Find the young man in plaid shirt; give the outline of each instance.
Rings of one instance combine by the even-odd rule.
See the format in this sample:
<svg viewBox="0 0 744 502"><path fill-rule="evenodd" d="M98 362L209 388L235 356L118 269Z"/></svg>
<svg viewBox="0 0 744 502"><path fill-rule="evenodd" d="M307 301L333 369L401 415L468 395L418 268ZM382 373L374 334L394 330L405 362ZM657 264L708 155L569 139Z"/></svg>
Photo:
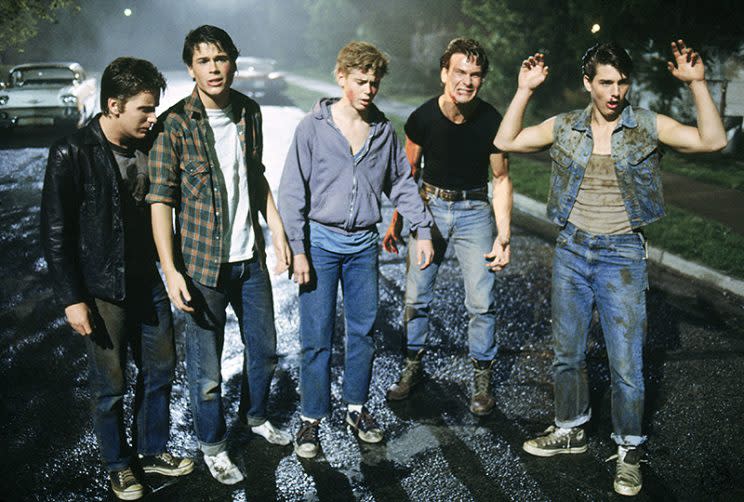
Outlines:
<svg viewBox="0 0 744 502"><path fill-rule="evenodd" d="M153 231L170 298L176 307L186 313L186 351L187 371L196 435L206 463L213 477L223 484L235 484L244 477L227 455L225 418L221 395L221 360L227 304L233 305L245 348L240 409L240 418L271 443L285 445L292 439L286 432L275 429L267 419L267 401L276 359L276 339L271 284L266 270L264 244L257 213L262 213L270 228L277 259L276 273L287 270L291 257L283 226L266 179L262 162L261 114L258 103L231 89L238 51L229 35L222 29L206 25L189 32L184 42L183 60L196 84L192 94L165 112L162 128L149 155L149 170L152 184L147 199L152 206ZM176 213L175 242L172 226L173 209Z"/></svg>

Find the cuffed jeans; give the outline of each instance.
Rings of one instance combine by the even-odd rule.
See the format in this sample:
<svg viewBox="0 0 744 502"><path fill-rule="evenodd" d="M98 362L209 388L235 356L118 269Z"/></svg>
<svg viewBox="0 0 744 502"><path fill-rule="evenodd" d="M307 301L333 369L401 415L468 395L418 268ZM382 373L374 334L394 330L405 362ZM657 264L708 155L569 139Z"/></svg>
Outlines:
<svg viewBox="0 0 744 502"><path fill-rule="evenodd" d="M592 316L592 307L596 304L608 354L611 377L613 440L620 445L639 445L647 439L642 435L642 422L644 402L643 354L646 332L646 291L648 286L644 244L640 234L598 235L583 232L570 223L560 233L557 239L553 263L552 288L552 309L555 358L553 366L555 383L555 423L560 427L576 427L588 421L591 415L586 360L589 328Z"/></svg>
<svg viewBox="0 0 744 502"><path fill-rule="evenodd" d="M195 281L190 281L190 291L195 312L188 316L186 322L186 352L187 374L195 431L201 450L207 455L214 455L226 450L226 426L222 396L221 358L223 348L227 305L231 305L237 318L244 347L244 360L241 382L240 416L251 426L262 425L267 419L267 405L271 381L276 364L276 337L271 284L267 271L261 267L256 259L246 261L222 264L217 287L208 287Z"/></svg>
<svg viewBox="0 0 744 502"><path fill-rule="evenodd" d="M368 396L374 352L373 329L378 307L378 250L376 245L354 254L338 254L311 245L309 254L312 270L310 283L300 287L299 301L300 309L301 371L300 377L301 399L301 414L309 418L320 419L330 414L331 364L332 339L335 329L336 305L339 280L342 288L345 318L345 358L344 362L343 399L350 404L364 404Z"/></svg>
<svg viewBox="0 0 744 502"><path fill-rule="evenodd" d="M145 280L128 280L127 299L122 302L110 302L98 299L90 304L93 317L93 332L86 340L89 364L89 383L92 395L94 427L103 461L110 472L129 467L132 454L128 445L124 423L123 401L127 389L126 376L128 347L131 346L138 372L136 377L132 431L137 453L144 455L156 455L165 451L170 432L169 415L170 396L176 361L171 308L166 291L159 276Z"/></svg>
<svg viewBox="0 0 744 502"><path fill-rule="evenodd" d="M495 274L487 268L484 256L492 250L495 234L495 228L491 206L487 201L471 200L448 202L430 195L428 205L434 220L432 238L435 250L433 262L424 270L420 270L417 264L415 236L410 237L408 248L404 319L407 350L417 351L425 348L429 327L430 306L433 300L435 281L449 242L453 245L463 275L465 292L465 305L469 315L468 331L469 357L484 361L494 360L498 348L495 334L496 324L495 299Z"/></svg>

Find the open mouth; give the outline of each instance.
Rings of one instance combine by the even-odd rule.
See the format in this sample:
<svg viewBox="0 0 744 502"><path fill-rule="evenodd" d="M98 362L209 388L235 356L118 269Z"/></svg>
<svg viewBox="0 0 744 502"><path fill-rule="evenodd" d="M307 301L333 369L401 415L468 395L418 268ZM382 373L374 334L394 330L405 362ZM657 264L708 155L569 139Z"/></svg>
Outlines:
<svg viewBox="0 0 744 502"><path fill-rule="evenodd" d="M612 110L616 110L620 106L620 102L618 101L616 101L612 100L614 101L610 101L607 103L607 107Z"/></svg>

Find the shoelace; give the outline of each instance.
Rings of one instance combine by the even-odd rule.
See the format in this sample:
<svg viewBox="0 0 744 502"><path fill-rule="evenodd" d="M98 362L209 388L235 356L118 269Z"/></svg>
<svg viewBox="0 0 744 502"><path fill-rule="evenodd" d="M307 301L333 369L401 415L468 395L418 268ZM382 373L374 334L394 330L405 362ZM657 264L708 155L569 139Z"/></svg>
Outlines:
<svg viewBox="0 0 744 502"><path fill-rule="evenodd" d="M565 439L566 447L570 447L571 437L571 430L562 430L552 426L545 431L546 435L539 439L543 445L557 444L561 442Z"/></svg>
<svg viewBox="0 0 744 502"><path fill-rule="evenodd" d="M475 369L475 395L487 393L489 392L491 372L489 367L489 369Z"/></svg>
<svg viewBox="0 0 744 502"><path fill-rule="evenodd" d="M374 419L364 408L355 421L357 428L363 431L368 431L379 427Z"/></svg>
<svg viewBox="0 0 744 502"><path fill-rule="evenodd" d="M415 375L419 370L421 362L417 360L406 360L401 376L400 381L403 382L412 381L415 377Z"/></svg>
<svg viewBox="0 0 744 502"><path fill-rule="evenodd" d="M136 483L136 480L130 468L125 469L118 472L118 481L121 486L125 486Z"/></svg>
<svg viewBox="0 0 744 502"><path fill-rule="evenodd" d="M232 463L226 453L222 452L215 457L214 468L219 471L224 472L228 471L232 467Z"/></svg>
<svg viewBox="0 0 744 502"><path fill-rule="evenodd" d="M315 442L317 438L318 430L316 423L304 422L298 434L298 439L303 440Z"/></svg>

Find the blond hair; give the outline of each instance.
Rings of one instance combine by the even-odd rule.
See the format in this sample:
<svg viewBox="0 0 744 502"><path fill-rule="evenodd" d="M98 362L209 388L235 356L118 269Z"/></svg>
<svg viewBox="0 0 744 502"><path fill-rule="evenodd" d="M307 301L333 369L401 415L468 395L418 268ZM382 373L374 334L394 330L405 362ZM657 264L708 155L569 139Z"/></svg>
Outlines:
<svg viewBox="0 0 744 502"><path fill-rule="evenodd" d="M359 70L365 73L373 71L374 75L380 78L384 76L388 71L389 57L370 43L361 41L352 41L343 47L338 53L334 70L334 75L341 71L347 75L353 70Z"/></svg>

